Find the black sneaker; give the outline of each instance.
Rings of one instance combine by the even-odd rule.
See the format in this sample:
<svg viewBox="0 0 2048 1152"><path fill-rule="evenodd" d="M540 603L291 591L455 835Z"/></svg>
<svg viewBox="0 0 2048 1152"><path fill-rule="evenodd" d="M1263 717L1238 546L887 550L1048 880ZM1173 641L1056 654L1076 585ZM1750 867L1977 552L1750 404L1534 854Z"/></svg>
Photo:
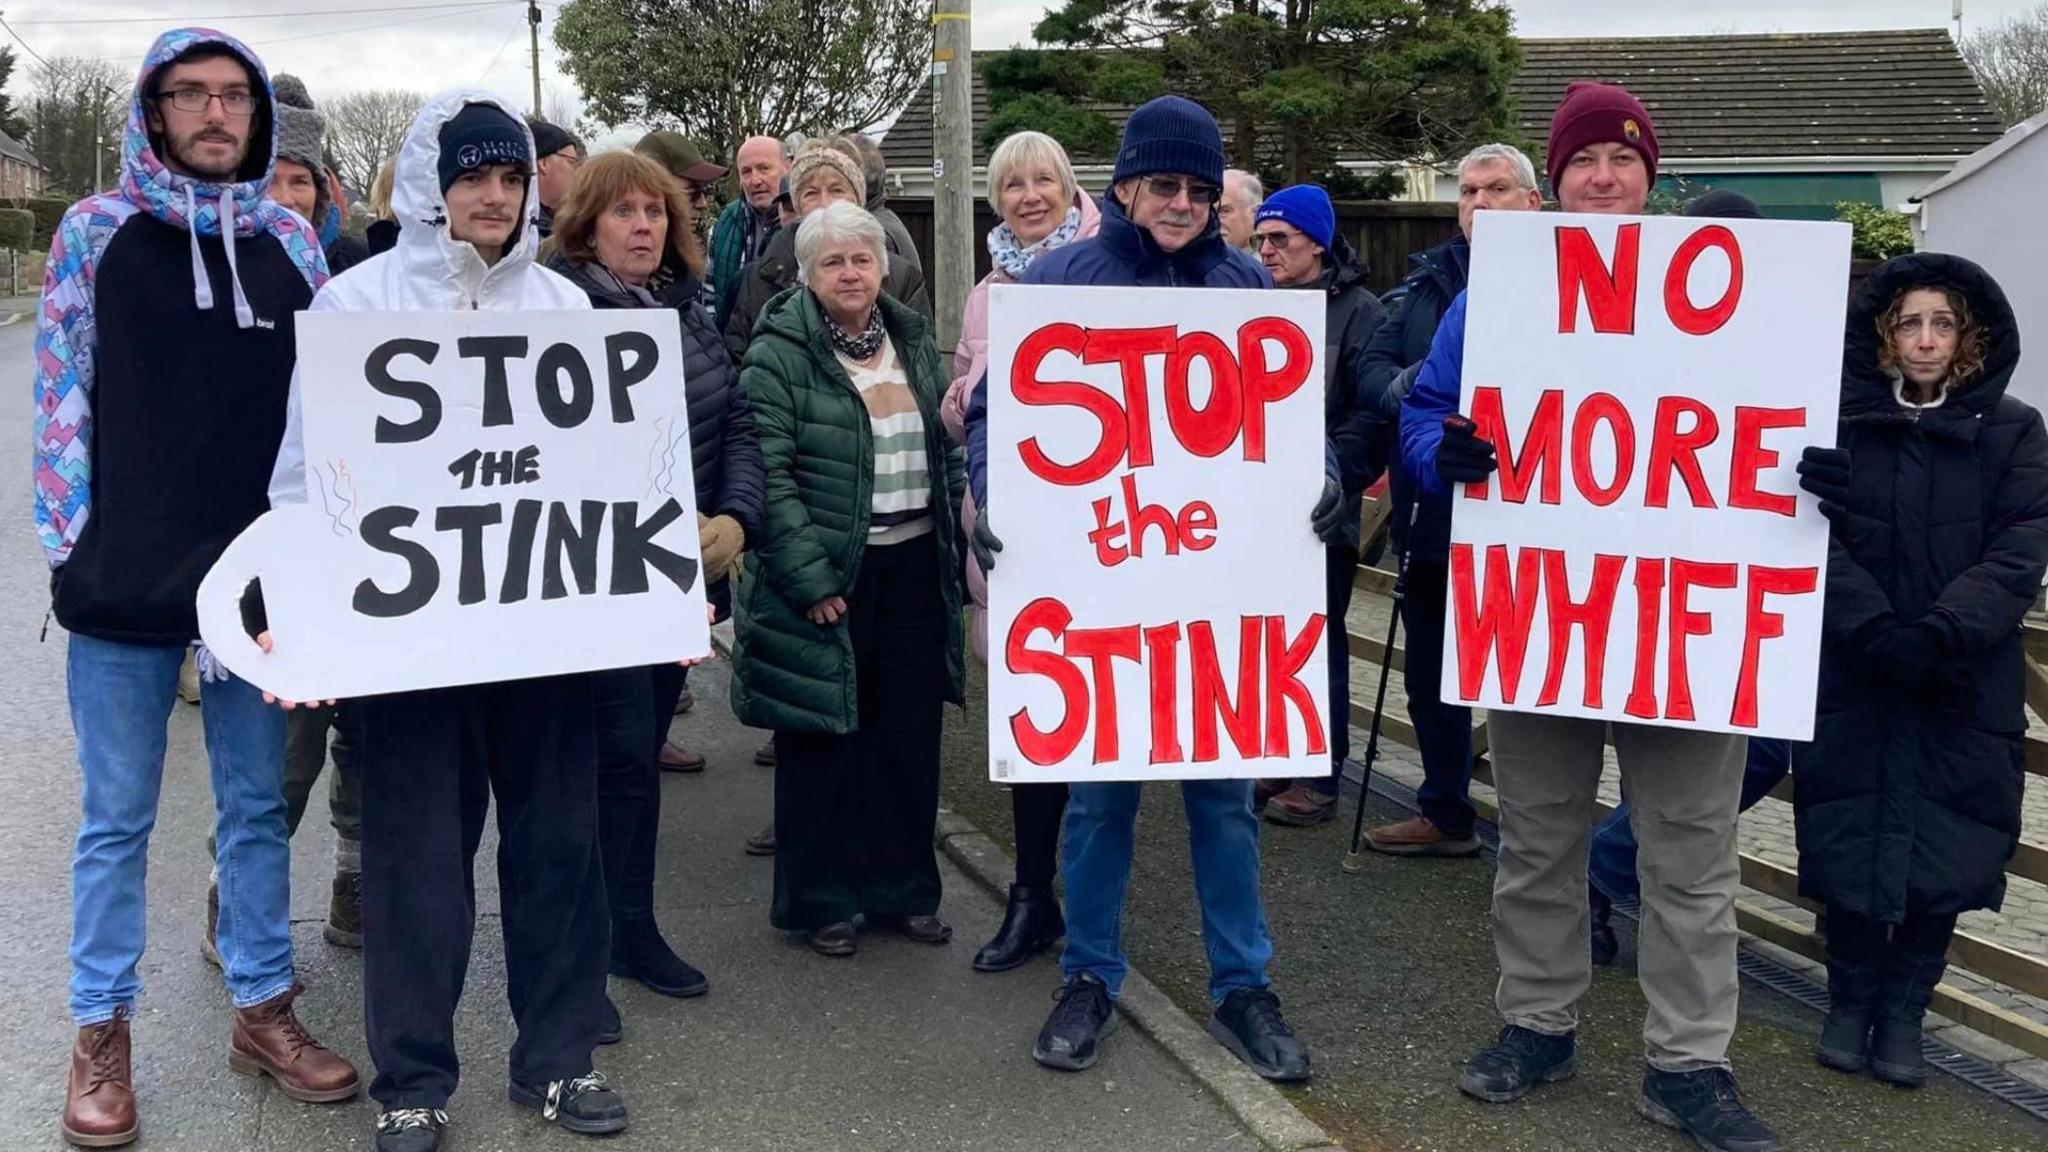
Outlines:
<svg viewBox="0 0 2048 1152"><path fill-rule="evenodd" d="M375 1152L438 1152L448 1120L446 1113L440 1109L408 1108L381 1112L376 1123Z"/></svg>
<svg viewBox="0 0 2048 1152"><path fill-rule="evenodd" d="M1472 1057L1458 1080L1458 1088L1469 1096L1491 1103L1504 1103L1518 1099L1538 1084L1562 1081L1576 1072L1576 1048L1575 1031L1554 1037L1512 1024L1502 1029L1496 1044Z"/></svg>
<svg viewBox="0 0 2048 1152"><path fill-rule="evenodd" d="M1117 1017L1106 985L1099 977L1084 972L1070 979L1055 995L1057 1002L1034 1043L1032 1053L1034 1060L1046 1067L1064 1071L1080 1071L1091 1067L1097 1060L1099 1041L1116 1027Z"/></svg>
<svg viewBox="0 0 2048 1152"><path fill-rule="evenodd" d="M1720 1152L1774 1152L1779 1146L1776 1135L1742 1104L1732 1074L1724 1068L1710 1068L1689 1072L1667 1072L1652 1068L1646 1071L1638 1110L1646 1119L1691 1136L1701 1147Z"/></svg>
<svg viewBox="0 0 2048 1152"><path fill-rule="evenodd" d="M615 1002L606 994L602 999L596 1042L601 1045L618 1044L623 1038L623 1020Z"/></svg>
<svg viewBox="0 0 2048 1152"><path fill-rule="evenodd" d="M1282 1016L1278 997L1267 988L1233 990L1215 1010L1208 1025L1210 1034L1264 1079L1280 1082L1304 1082L1311 1078L1311 1057L1306 1045L1294 1034Z"/></svg>
<svg viewBox="0 0 2048 1152"><path fill-rule="evenodd" d="M594 1070L572 1079L552 1081L542 1085L528 1085L515 1080L508 1086L508 1098L513 1104L539 1111L544 1118L573 1133L597 1135L621 1132L627 1127L627 1109L622 1097L607 1085L604 1075Z"/></svg>

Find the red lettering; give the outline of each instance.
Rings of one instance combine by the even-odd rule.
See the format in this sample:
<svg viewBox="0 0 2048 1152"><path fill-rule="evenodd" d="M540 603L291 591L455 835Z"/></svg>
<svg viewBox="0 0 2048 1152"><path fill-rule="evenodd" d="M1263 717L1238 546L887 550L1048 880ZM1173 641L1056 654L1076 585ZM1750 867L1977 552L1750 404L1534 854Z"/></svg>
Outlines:
<svg viewBox="0 0 2048 1152"><path fill-rule="evenodd" d="M1124 416L1129 435L1128 458L1132 469L1154 464L1149 403L1149 387L1144 364L1146 357L1169 354L1174 346L1176 330L1171 326L1135 329L1089 329L1081 360L1086 364L1117 363L1124 396Z"/></svg>
<svg viewBox="0 0 2048 1152"><path fill-rule="evenodd" d="M1777 467L1780 453L1762 446L1763 431L1775 428L1803 428L1806 424L1806 411L1802 408L1768 408L1740 406L1736 408L1728 501L1729 507L1772 512L1789 518L1795 516L1797 500L1793 495L1761 491L1757 486L1758 475L1762 470Z"/></svg>
<svg viewBox="0 0 2048 1152"><path fill-rule="evenodd" d="M1501 391L1498 387L1477 387L1474 391L1471 417L1480 437L1493 441L1503 466L1500 471L1501 497L1505 502L1526 503L1532 481L1540 484L1539 501L1545 505L1561 504L1561 472L1558 461L1563 443L1563 391L1557 389L1545 390L1540 396L1520 453L1514 452L1503 407ZM1488 499L1490 486L1488 480L1465 486L1470 499Z"/></svg>
<svg viewBox="0 0 2048 1152"><path fill-rule="evenodd" d="M1752 566L1748 570L1743 649L1730 721L1737 728L1755 728L1758 723L1758 671L1762 641L1784 636L1784 615L1765 609L1764 598L1768 595L1802 595L1814 593L1818 586L1819 571L1813 567L1792 569Z"/></svg>
<svg viewBox="0 0 2048 1152"><path fill-rule="evenodd" d="M1033 437L1017 445L1022 462L1033 474L1055 485L1072 486L1086 485L1109 475L1125 452L1128 434L1123 410L1114 397L1086 383L1071 381L1040 381L1036 375L1045 357L1058 350L1079 356L1091 339L1078 324L1051 324L1028 335L1021 344L1012 366L1011 389L1020 403L1037 406L1067 404L1083 409L1102 426L1095 448L1074 464L1054 463Z"/></svg>
<svg viewBox="0 0 2048 1152"><path fill-rule="evenodd" d="M1186 758L1178 736L1177 682L1178 670L1177 656L1181 633L1180 625L1176 623L1147 628L1144 632L1149 677L1151 736L1150 762L1154 764L1177 763Z"/></svg>
<svg viewBox="0 0 2048 1152"><path fill-rule="evenodd" d="M1638 635L1631 690L1624 709L1629 715L1652 720L1659 715L1655 684L1655 659L1665 573L1664 560L1638 557L1634 579L1637 601Z"/></svg>
<svg viewBox="0 0 2048 1152"><path fill-rule="evenodd" d="M1314 347L1299 326L1282 317L1260 317L1243 324L1237 332L1238 358L1241 365L1244 404L1243 419L1246 461L1265 461L1265 406L1290 396L1307 380L1313 361ZM1277 371L1265 361L1265 342L1270 339L1282 344L1286 357Z"/></svg>
<svg viewBox="0 0 2048 1152"><path fill-rule="evenodd" d="M1241 617L1236 703L1232 703L1224 686L1213 628L1209 620L1188 623L1195 762L1208 763L1219 760L1218 721L1220 717L1240 758L1257 758L1260 748L1259 653L1264 622L1257 616Z"/></svg>
<svg viewBox="0 0 2048 1152"><path fill-rule="evenodd" d="M1054 683L1063 700L1062 720L1052 730L1040 730L1021 708L1009 717L1013 738L1021 754L1032 763L1041 766L1061 763L1078 747L1089 719L1088 684L1080 672L1059 655L1027 646L1032 633L1044 629L1055 642L1061 639L1072 619L1071 611L1057 599L1041 598L1030 602L1017 616L1006 639L1004 654L1006 667L1014 674L1043 676Z"/></svg>
<svg viewBox="0 0 2048 1152"><path fill-rule="evenodd" d="M1324 614L1311 615L1294 639L1287 639L1284 617L1272 616L1265 619L1265 702L1266 720L1264 754L1269 757L1285 757L1290 755L1286 707L1291 702L1301 716L1307 732L1305 754L1321 754L1327 750L1324 723L1316 708L1312 695L1299 678L1300 670L1321 644L1325 625Z"/></svg>
<svg viewBox="0 0 2048 1152"><path fill-rule="evenodd" d="M1117 627L1085 629L1073 628L1066 631L1063 652L1070 659L1085 659L1091 663L1090 678L1093 684L1095 720L1092 759L1097 764L1115 761L1119 754L1119 723L1113 660L1120 658L1140 662L1140 628L1133 624Z"/></svg>
<svg viewBox="0 0 2048 1152"><path fill-rule="evenodd" d="M1598 709L1603 703L1604 660L1618 586L1626 561L1622 556L1596 555L1590 588L1584 601L1572 601L1563 550L1543 549L1541 555L1549 642L1545 676L1537 702L1540 708L1557 703L1571 640L1571 629L1576 625L1582 629L1585 643L1584 707Z"/></svg>
<svg viewBox="0 0 2048 1152"><path fill-rule="evenodd" d="M1216 513L1212 506L1204 501L1194 501L1183 507L1178 518L1182 546L1192 552L1204 551L1215 545ZM1197 531L1207 535L1196 536Z"/></svg>
<svg viewBox="0 0 2048 1152"><path fill-rule="evenodd" d="M1732 563L1712 563L1673 559L1670 564L1670 638L1667 656L1666 719L1691 721L1696 718L1690 688L1687 655L1687 637L1710 634L1712 621L1710 613L1690 611L1688 600L1691 588L1731 589L1737 586L1737 566Z"/></svg>
<svg viewBox="0 0 2048 1152"><path fill-rule="evenodd" d="M1143 557L1145 536L1147 528L1157 528L1163 535L1166 555L1179 555L1179 540L1173 515L1162 505L1142 503L1137 496L1135 474L1126 473L1121 476L1121 487L1131 532L1130 554L1134 557Z"/></svg>
<svg viewBox="0 0 2048 1152"><path fill-rule="evenodd" d="M1180 444L1193 455L1208 458L1220 455L1236 441L1244 412L1244 399L1236 363L1226 345L1211 333L1197 331L1181 336L1168 360L1165 384L1165 401L1170 426ZM1193 405L1189 368L1197 357L1208 362L1210 376L1208 402L1199 409Z"/></svg>
<svg viewBox="0 0 2048 1152"><path fill-rule="evenodd" d="M1697 459L1697 452L1711 444L1718 435L1718 421L1712 409L1703 402L1685 396L1665 396L1658 400L1649 457L1645 504L1650 508L1668 507L1671 477L1675 473L1684 484L1695 508L1713 509L1716 504L1707 486ZM1694 417L1690 430L1682 432L1676 427L1681 413Z"/></svg>
<svg viewBox="0 0 2048 1152"><path fill-rule="evenodd" d="M1743 286L1743 262L1739 245L1733 232L1723 225L1708 225L1691 234L1679 246L1667 271L1664 288L1666 312L1679 331L1695 336L1708 335L1726 324L1736 309ZM1708 308L1698 309L1692 305L1689 294L1689 274L1698 257L1709 247L1722 249L1730 263L1729 282L1721 298Z"/></svg>
<svg viewBox="0 0 2048 1152"><path fill-rule="evenodd" d="M1603 262L1590 232L1582 227L1560 227L1556 233L1559 332L1567 334L1577 331L1578 301L1583 294L1595 333L1633 335L1640 248L1640 224L1620 225L1615 242L1615 263L1612 270Z"/></svg>
<svg viewBox="0 0 2048 1152"><path fill-rule="evenodd" d="M1506 545L1490 545L1486 547L1483 597L1476 592L1471 544L1453 544L1450 557L1451 579L1459 664L1459 697L1465 701L1477 700L1483 683L1489 652L1498 665L1502 702L1512 705L1517 694L1538 592L1540 550L1519 548L1512 576L1509 571Z"/></svg>
<svg viewBox="0 0 2048 1152"><path fill-rule="evenodd" d="M1085 537L1095 546L1097 562L1106 567L1115 567L1128 557L1130 551L1117 543L1126 533L1125 521L1110 522L1109 514L1112 501L1108 496L1094 500L1091 505L1097 525Z"/></svg>
<svg viewBox="0 0 2048 1152"><path fill-rule="evenodd" d="M1571 460L1574 481L1581 494L1594 506L1604 507L1613 503L1627 487L1634 464L1635 444L1632 422L1623 403L1610 393L1593 393L1582 401L1574 418ZM1614 473L1608 486L1600 486L1593 475L1591 444L1596 425L1603 422L1609 426L1615 449Z"/></svg>

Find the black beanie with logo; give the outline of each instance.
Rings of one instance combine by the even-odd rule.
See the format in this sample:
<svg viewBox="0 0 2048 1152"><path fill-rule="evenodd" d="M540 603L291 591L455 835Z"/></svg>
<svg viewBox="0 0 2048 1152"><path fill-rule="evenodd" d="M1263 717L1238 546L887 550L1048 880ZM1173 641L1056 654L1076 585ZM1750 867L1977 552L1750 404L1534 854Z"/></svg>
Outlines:
<svg viewBox="0 0 2048 1152"><path fill-rule="evenodd" d="M519 121L494 105L470 103L442 126L439 135L440 148L438 166L439 186L443 193L464 173L493 165L510 164L530 175L534 166L525 129Z"/></svg>

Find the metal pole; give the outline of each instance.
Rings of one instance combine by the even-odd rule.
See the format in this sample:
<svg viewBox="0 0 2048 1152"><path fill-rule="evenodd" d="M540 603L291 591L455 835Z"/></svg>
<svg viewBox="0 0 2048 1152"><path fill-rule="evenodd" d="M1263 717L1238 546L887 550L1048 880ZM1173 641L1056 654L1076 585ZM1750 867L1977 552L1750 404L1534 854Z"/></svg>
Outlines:
<svg viewBox="0 0 2048 1152"><path fill-rule="evenodd" d="M1385 644L1380 661L1381 671L1375 698L1373 722L1370 729L1349 849L1342 863L1344 871L1354 873L1362 870L1361 844L1365 810L1368 797L1373 766L1376 760L1401 613L1406 594L1407 553L1404 547L1397 553L1397 577L1392 595ZM1419 501L1410 509L1410 524L1408 538L1412 539L1413 526L1419 512ZM1339 701L1331 701L1332 712L1341 706Z"/></svg>
<svg viewBox="0 0 2048 1152"><path fill-rule="evenodd" d="M971 88L971 0L935 0L933 20L935 24L931 74L934 91L934 264L935 301L939 348L949 348L958 343L959 327L974 277L974 187Z"/></svg>
<svg viewBox="0 0 2048 1152"><path fill-rule="evenodd" d="M538 33L542 18L541 10L537 0L528 0L528 18L530 39L532 78L532 115L536 120L542 117L541 74L540 69L540 51Z"/></svg>

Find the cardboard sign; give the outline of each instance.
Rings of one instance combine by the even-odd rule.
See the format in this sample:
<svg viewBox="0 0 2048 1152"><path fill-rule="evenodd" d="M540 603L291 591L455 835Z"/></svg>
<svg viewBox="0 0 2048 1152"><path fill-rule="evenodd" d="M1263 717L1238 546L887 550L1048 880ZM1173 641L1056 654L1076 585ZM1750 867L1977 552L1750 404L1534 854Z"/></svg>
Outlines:
<svg viewBox="0 0 2048 1152"><path fill-rule="evenodd" d="M272 509L233 542L200 587L198 605L202 638L232 672L283 698L304 701L647 664L709 653L678 317L667 309L429 314L309 312L296 319L308 503ZM261 652L243 630L238 603L253 578L260 580L275 651Z"/></svg>
<svg viewBox="0 0 2048 1152"><path fill-rule="evenodd" d="M1476 218L1460 408L1496 446L1501 469L1488 481L1455 492L1442 697L1479 706L1798 739L1810 738L1815 706L1828 526L1794 472L1803 447L1834 444L1848 275L1850 229L1840 224L1487 212Z"/></svg>
<svg viewBox="0 0 2048 1152"><path fill-rule="evenodd" d="M1324 553L1308 522L1324 478L1324 298L1304 292L996 286L991 295L988 385L989 523L1006 545L989 580L991 775L997 781L1088 781L1324 775L1329 772Z"/></svg>

